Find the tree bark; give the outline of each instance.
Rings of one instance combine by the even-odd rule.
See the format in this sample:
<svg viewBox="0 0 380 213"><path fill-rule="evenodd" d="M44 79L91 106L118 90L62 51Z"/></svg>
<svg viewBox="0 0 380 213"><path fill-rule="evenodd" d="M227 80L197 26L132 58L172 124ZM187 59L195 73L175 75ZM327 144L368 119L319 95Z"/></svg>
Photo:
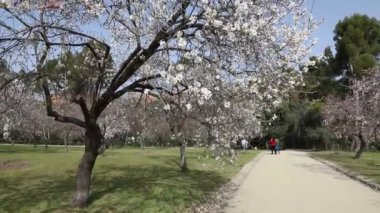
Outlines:
<svg viewBox="0 0 380 213"><path fill-rule="evenodd" d="M212 133L212 128L208 128L207 131L208 135L208 139L207 139L209 144L212 144L214 142L215 138Z"/></svg>
<svg viewBox="0 0 380 213"><path fill-rule="evenodd" d="M360 140L359 136L355 135L353 138L351 145L351 151L354 152L358 152L358 151L360 148Z"/></svg>
<svg viewBox="0 0 380 213"><path fill-rule="evenodd" d="M356 153L355 157L353 158L357 159L360 159L361 156L364 151L366 150L367 146L366 140L362 134L360 133L358 137L357 135L357 139L359 139L359 147L360 147Z"/></svg>
<svg viewBox="0 0 380 213"><path fill-rule="evenodd" d="M64 141L65 151L68 152L68 141L66 136L64 136Z"/></svg>
<svg viewBox="0 0 380 213"><path fill-rule="evenodd" d="M65 151L68 152L68 145L69 137L71 130L70 128L65 130L64 139Z"/></svg>
<svg viewBox="0 0 380 213"><path fill-rule="evenodd" d="M181 142L180 149L180 167L182 172L184 172L188 170L187 166L186 149L186 142Z"/></svg>
<svg viewBox="0 0 380 213"><path fill-rule="evenodd" d="M81 161L78 167L76 181L76 189L72 203L73 207L83 208L87 206L89 202L90 187L91 183L91 179L93 168L95 164L96 159L99 153L99 149L101 146L103 140L103 136L99 127L96 123L86 127L86 131L85 152L82 157Z"/></svg>

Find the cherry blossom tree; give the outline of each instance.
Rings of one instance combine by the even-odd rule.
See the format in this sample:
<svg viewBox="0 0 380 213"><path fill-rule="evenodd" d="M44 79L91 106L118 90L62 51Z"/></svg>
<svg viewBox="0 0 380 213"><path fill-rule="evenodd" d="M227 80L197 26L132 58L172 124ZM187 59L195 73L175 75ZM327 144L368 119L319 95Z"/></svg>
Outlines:
<svg viewBox="0 0 380 213"><path fill-rule="evenodd" d="M11 140L13 145L13 141L10 134L10 132L23 120L22 113L23 111L21 110L22 106L30 99L26 98L31 94L26 90L28 86L24 82L20 80L11 73L0 72L0 117L0 127L2 131L3 139L6 140Z"/></svg>
<svg viewBox="0 0 380 213"><path fill-rule="evenodd" d="M92 170L98 155L104 150L104 136L98 120L104 110L115 100L129 92L143 92L147 90L154 94L169 96L176 96L182 93L191 91L201 100L206 101L213 96L212 89L209 84L199 85L200 80L205 78L209 81L219 81L215 77L219 75L224 82L243 94L257 91L263 99L274 91L267 91L269 85L282 84L286 74L282 72L286 67L297 66L308 53L309 48L313 42L308 40L316 25L307 10L303 8L303 0L260 0L256 1L242 0L231 1L227 0L159 0L137 1L132 0L123 2L118 0L88 1L69 0L54 4L54 8L60 7L60 10L52 9L52 5L41 2L34 5L20 5L14 8L6 4L0 12L0 56L8 60L10 64L16 64L31 73L37 74L37 80L41 83L45 97L47 114L57 121L74 124L84 128L86 137L85 151L77 171L76 188L73 201L73 206L84 207L88 202ZM58 86L49 80L49 74L43 69L49 59L57 58L64 47L76 52L88 48L88 60L93 63L92 69L95 74L91 92L85 96L80 94L72 95L71 99L82 110L82 116L70 116L57 111L51 98L60 93ZM256 79L271 83L261 91L252 82ZM107 62L112 54L116 68L110 70ZM207 72L201 72L190 68L201 63ZM106 73L111 73L110 81L106 82Z"/></svg>
<svg viewBox="0 0 380 213"><path fill-rule="evenodd" d="M263 119L265 113L267 113L279 106L284 98L286 98L295 87L301 84L302 80L300 76L295 73L278 72L277 78L278 82L266 75L252 77L249 82L245 82L243 78L235 81L226 81L218 74L209 79L208 74L202 63L201 65L190 68L191 72L203 77L196 80L193 85L189 87L187 92L178 95L174 97L170 96L156 95L157 99L161 98L165 114L174 139L179 140L180 154L180 166L182 170L186 170L186 140L191 139L196 140L196 135L207 135L206 139L200 142L202 145L211 147L215 154L217 159L220 159L220 155L235 154L231 150L230 144L242 137L249 137L258 136L263 129L263 123L269 122ZM203 134L194 132L189 135L185 125L192 121L202 126ZM202 86L207 84L207 88Z"/></svg>
<svg viewBox="0 0 380 213"><path fill-rule="evenodd" d="M350 88L352 93L343 98L332 98L328 99L323 113L326 125L335 132L338 138L352 139L352 148L356 146L356 153L355 158L360 158L362 154L368 146L371 141L376 142L378 138L380 124L379 120L380 116L379 110L380 88L380 72L376 70L371 72L372 74L359 79L353 79L352 85Z"/></svg>

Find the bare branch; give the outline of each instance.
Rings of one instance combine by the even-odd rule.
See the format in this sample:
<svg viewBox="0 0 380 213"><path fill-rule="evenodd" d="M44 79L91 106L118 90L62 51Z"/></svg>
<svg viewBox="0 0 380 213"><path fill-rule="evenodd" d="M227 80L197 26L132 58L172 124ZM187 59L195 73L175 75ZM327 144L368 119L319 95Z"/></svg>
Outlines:
<svg viewBox="0 0 380 213"><path fill-rule="evenodd" d="M85 127L85 122L79 119L71 117L65 116L63 116L57 112L53 110L52 105L53 105L51 95L49 90L47 81L45 79L42 86L44 91L46 104L47 115L54 118L57 121L67 123L71 123L77 125L81 127Z"/></svg>

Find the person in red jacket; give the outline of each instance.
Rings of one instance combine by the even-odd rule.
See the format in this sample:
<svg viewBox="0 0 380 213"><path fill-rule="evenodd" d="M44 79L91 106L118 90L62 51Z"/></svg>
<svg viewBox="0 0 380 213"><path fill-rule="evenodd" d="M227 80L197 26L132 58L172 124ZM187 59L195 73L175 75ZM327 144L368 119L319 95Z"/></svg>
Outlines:
<svg viewBox="0 0 380 213"><path fill-rule="evenodd" d="M274 138L270 138L269 142L268 143L271 150L271 154L273 155L273 153L277 154L276 151L275 147L276 149L276 142Z"/></svg>

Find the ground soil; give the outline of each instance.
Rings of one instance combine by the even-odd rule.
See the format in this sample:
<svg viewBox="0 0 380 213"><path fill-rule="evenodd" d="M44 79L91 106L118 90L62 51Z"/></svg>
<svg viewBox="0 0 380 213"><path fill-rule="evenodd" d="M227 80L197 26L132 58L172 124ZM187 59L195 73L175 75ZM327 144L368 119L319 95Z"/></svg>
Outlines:
<svg viewBox="0 0 380 213"><path fill-rule="evenodd" d="M13 169L20 169L29 167L29 164L23 161L15 160L0 160L0 170Z"/></svg>

